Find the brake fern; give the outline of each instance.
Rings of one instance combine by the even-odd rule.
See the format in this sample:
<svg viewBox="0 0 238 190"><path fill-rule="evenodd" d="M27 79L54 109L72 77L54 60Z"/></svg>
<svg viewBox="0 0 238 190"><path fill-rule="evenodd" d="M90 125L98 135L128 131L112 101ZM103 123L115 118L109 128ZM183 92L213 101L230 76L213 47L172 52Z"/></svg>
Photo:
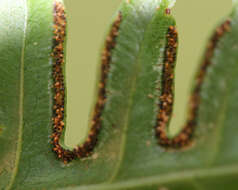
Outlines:
<svg viewBox="0 0 238 190"><path fill-rule="evenodd" d="M237 98L238 90L238 8L235 0L231 15L216 28L205 52L201 66L196 76L189 105L188 119L180 133L171 138L168 133L169 124L173 108L174 88L174 74L179 38L175 21L170 12L175 0L128 0L123 1L109 30L101 57L98 73L96 100L89 124L87 138L82 140L75 148L68 147L64 142L64 134L67 126L65 109L67 100L66 93L67 86L65 78L65 45L67 34L67 19L63 2L58 0L2 0L0 4L0 49L0 185L0 189L52 189L105 190L135 190L217 189L236 189L238 185L238 153L236 149L238 142L235 137L237 120L236 113L238 109Z"/></svg>

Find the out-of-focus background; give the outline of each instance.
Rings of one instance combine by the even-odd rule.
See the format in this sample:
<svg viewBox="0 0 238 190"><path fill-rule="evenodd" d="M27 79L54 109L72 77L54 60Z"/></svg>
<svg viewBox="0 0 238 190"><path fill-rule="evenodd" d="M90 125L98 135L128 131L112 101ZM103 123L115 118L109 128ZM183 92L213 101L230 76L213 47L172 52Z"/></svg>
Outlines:
<svg viewBox="0 0 238 190"><path fill-rule="evenodd" d="M68 27L67 54L67 64L66 68L67 82L67 118L66 145L73 146L79 142L79 137L86 135L89 117L89 113L91 109L94 89L96 76L96 65L100 57L100 51L101 47L104 42L104 36L112 17L122 0L64 0L67 9ZM171 133L175 134L182 127L185 120L188 100L192 82L195 74L206 46L206 43L215 27L231 12L231 0L177 0L175 7L172 10L172 14L176 17L179 34L179 48L176 72L176 80L174 114L170 125Z"/></svg>

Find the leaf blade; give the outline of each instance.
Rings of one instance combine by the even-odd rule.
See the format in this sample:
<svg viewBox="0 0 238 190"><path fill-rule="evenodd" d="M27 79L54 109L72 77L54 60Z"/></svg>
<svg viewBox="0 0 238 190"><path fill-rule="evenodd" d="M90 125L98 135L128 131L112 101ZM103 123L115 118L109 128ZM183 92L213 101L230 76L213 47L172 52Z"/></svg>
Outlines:
<svg viewBox="0 0 238 190"><path fill-rule="evenodd" d="M14 178L16 167L15 163L20 155L16 154L18 145L18 139L21 135L21 104L19 100L23 97L17 94L20 94L21 84L22 81L20 72L21 68L21 61L23 45L24 35L25 11L24 13L25 7L23 1L16 1L12 0L10 1L1 1L1 22L0 24L2 29L0 36L2 46L0 55L1 59L1 81L4 81L1 84L1 106L0 117L1 125L4 126L3 131L0 137L0 146L1 144L0 158L2 165L0 171L0 188L5 187ZM14 35L10 35L9 33L14 33ZM14 23L18 23L17 25Z"/></svg>
<svg viewBox="0 0 238 190"><path fill-rule="evenodd" d="M158 95L155 90L156 85L161 83L162 72L163 52L165 44L165 37L168 26L175 24L171 16L166 16L163 9L156 12L157 4L152 0L144 4L139 1L133 1L129 4L125 4L121 12L125 15L117 45L112 56L112 68L107 89L109 90L109 102L103 114L104 125L98 146L95 150L96 158L90 157L84 160L74 161L66 167L58 161L50 150L48 137L51 133L52 93L49 87L51 83L51 59L50 54L52 46L52 2L28 0L30 17L28 21L29 27L27 32L26 49L24 69L24 120L22 149L18 172L14 184L14 189L57 189L61 188L66 189L144 189L157 190L158 188L181 189L202 189L221 188L223 184L228 184L230 188L236 187L237 168L236 164L238 156L235 149L237 143L235 138L229 138L237 131L235 127L236 121L234 114L238 107L234 102L236 102L236 91L230 92L223 85L230 89L237 89L236 81L238 69L236 65L238 59L236 55L237 47L237 18L234 14L232 31L222 38L213 59L214 63L208 71L201 93L201 105L199 111L199 123L195 136L196 141L191 149L180 151L165 151L164 148L158 146L153 129L155 122L157 110L156 108ZM156 95L151 101L151 95Z"/></svg>

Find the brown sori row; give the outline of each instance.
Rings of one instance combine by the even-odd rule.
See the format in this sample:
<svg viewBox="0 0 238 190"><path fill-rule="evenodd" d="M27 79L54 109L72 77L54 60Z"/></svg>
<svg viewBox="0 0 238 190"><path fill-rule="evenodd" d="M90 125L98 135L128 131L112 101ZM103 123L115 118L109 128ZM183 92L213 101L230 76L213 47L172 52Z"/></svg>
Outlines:
<svg viewBox="0 0 238 190"><path fill-rule="evenodd" d="M105 87L109 70L110 69L111 55L112 50L115 46L122 17L120 12L116 20L113 24L110 32L106 40L105 47L102 54L101 75L99 84L98 99L94 111L91 123L91 129L85 143L79 146L72 151L66 150L60 145L59 140L62 134L64 127L64 113L65 91L63 71L64 59L64 46L66 26L66 17L63 4L59 2L55 1L54 10L54 44L52 56L54 60L52 77L54 81L53 88L54 93L53 110L53 133L51 136L51 141L53 146L53 150L59 159L66 163L76 158L81 158L89 156L97 143L97 139L101 126L101 114L106 101L106 94ZM169 26L167 37L167 44L165 52L162 85L162 94L160 97L159 112L157 117L156 134L158 138L159 144L168 147L176 147L174 148L182 147L190 143L196 123L197 114L200 101L200 89L206 73L207 67L211 64L211 60L213 53L218 41L224 34L224 33L230 29L230 22L229 20L217 28L215 35L212 38L205 56L205 59L197 76L194 90L190 102L190 110L188 120L185 126L179 135L172 139L167 138L166 128L172 113L173 100L174 98L173 91L174 71L177 48L177 32L174 26Z"/></svg>
<svg viewBox="0 0 238 190"><path fill-rule="evenodd" d="M198 111L200 102L200 92L208 67L212 64L211 59L213 57L215 48L216 48L220 38L227 32L230 30L231 23L229 19L217 28L215 33L211 39L207 50L205 54L205 59L202 64L199 72L197 76L195 81L195 85L189 104L189 113L187 121L182 131L177 136L172 139L167 138L166 129L172 113L173 99L173 86L174 72L173 70L176 57L177 39L177 34L176 29L172 26L169 27L167 38L167 46L165 52L164 64L162 84L162 94L160 98L159 111L157 118L156 133L158 140L159 144L166 147L179 148L189 145L191 142L195 128L197 124L196 120L198 115Z"/></svg>
<svg viewBox="0 0 238 190"><path fill-rule="evenodd" d="M54 60L53 67L53 91L54 95L53 106L53 133L51 136L51 142L53 146L53 150L56 154L59 159L66 163L76 158L80 158L87 157L91 153L95 146L97 142L97 138L99 131L101 127L101 114L105 104L106 100L106 94L105 87L109 70L110 69L111 53L112 50L115 46L119 28L121 20L121 14L119 14L112 26L111 30L106 40L105 46L104 50L102 54L101 75L99 84L98 99L94 111L90 129L89 134L84 144L80 145L72 151L66 150L60 145L59 140L62 134L63 130L65 126L64 121L65 92L64 76L63 72L64 60L64 46L66 26L66 17L63 4L55 0L54 9L54 44L53 51L52 55Z"/></svg>

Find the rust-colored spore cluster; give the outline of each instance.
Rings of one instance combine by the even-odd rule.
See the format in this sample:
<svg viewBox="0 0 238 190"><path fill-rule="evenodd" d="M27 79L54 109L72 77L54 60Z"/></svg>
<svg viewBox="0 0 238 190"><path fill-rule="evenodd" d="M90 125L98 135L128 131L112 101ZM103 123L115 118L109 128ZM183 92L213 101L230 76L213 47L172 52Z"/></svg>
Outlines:
<svg viewBox="0 0 238 190"><path fill-rule="evenodd" d="M53 89L54 93L53 108L53 119L52 117L53 125L53 133L51 136L53 147L53 151L58 154L58 158L65 160L65 155L66 151L60 146L59 141L60 138L64 128L64 109L65 91L63 71L64 59L64 47L63 49L65 39L66 21L66 16L64 11L64 7L62 3L55 1L54 12L54 42L53 53L52 55L54 60L53 67Z"/></svg>
<svg viewBox="0 0 238 190"><path fill-rule="evenodd" d="M158 138L160 144L166 147L180 148L186 146L187 146L191 143L194 131L197 124L197 118L200 101L200 93L201 89L206 73L208 67L212 64L211 59L213 57L215 48L216 48L220 38L227 32L231 29L231 24L229 19L217 28L215 33L210 42L207 50L205 54L205 59L202 64L199 72L196 78L195 85L189 104L189 112L188 119L182 131L175 138L171 139L168 138L166 132L166 128L172 113L173 97L173 70L176 53L177 41L177 34L175 28L170 26L167 38L168 40L168 44L166 48L165 55L163 75L163 84L162 95L160 98L161 102L159 106L160 108L158 116L156 130L156 134Z"/></svg>
<svg viewBox="0 0 238 190"><path fill-rule="evenodd" d="M111 51L115 46L119 28L121 20L121 15L120 13L113 25L110 33L106 41L104 50L102 56L101 77L99 85L98 100L96 104L92 119L91 126L88 137L84 143L76 148L72 151L64 149L60 144L59 140L63 132L64 126L64 115L65 89L63 72L64 58L64 47L66 24L66 17L63 4L55 0L54 9L54 42L53 53L52 55L54 60L53 69L53 78L54 82L53 87L54 94L53 109L53 133L51 136L51 141L53 146L53 150L57 155L58 158L62 160L65 164L71 161L76 158L81 158L89 156L96 144L99 131L101 127L101 115L106 99L106 94L105 87L108 74L110 66L111 56Z"/></svg>
<svg viewBox="0 0 238 190"><path fill-rule="evenodd" d="M169 139L167 138L166 131L166 127L172 113L173 100L174 98L173 92L174 70L175 65L178 41L178 36L176 28L174 26L170 26L168 30L167 39L167 45L165 49L164 62L163 70L162 83L162 92L160 97L159 112L157 116L157 119L156 134L159 140L159 143L163 145L166 143L170 143Z"/></svg>

